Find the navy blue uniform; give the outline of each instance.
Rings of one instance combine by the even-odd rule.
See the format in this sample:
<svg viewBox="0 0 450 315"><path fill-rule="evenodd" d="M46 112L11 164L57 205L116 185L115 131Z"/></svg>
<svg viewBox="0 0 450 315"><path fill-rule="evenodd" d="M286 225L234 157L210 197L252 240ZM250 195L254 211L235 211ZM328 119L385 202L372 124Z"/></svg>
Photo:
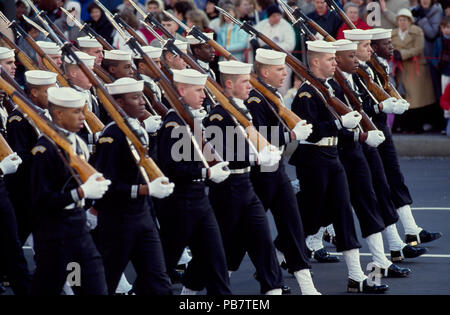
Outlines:
<svg viewBox="0 0 450 315"><path fill-rule="evenodd" d="M103 266L100 254L96 248L86 225L86 215L76 191L78 183L64 163L59 154L66 155L60 148L56 148L46 137L40 137L32 152L33 156L31 170L31 189L34 215L37 221L37 227L33 233L36 265L31 291L31 295L60 295L68 273L67 269L70 263L75 262L79 264L81 273L81 287L72 287L75 293L85 295L102 295L107 293Z"/></svg>
<svg viewBox="0 0 450 315"><path fill-rule="evenodd" d="M391 192L391 198L394 204L395 208L399 208L403 206L412 204L412 199L408 187L406 186L404 177L400 169L400 165L390 129L388 125L387 126L386 114L377 110L376 106L373 102L367 104L364 109L369 116L372 117L374 123L377 127L380 130L384 133L386 140L381 144L377 148L383 164L386 176ZM380 82L375 71L371 71L375 74L374 82Z"/></svg>
<svg viewBox="0 0 450 315"><path fill-rule="evenodd" d="M16 212L19 237L22 244L26 241L27 237L31 234L32 230L30 173L32 156L31 151L36 144L38 137L38 132L28 121L19 110L16 109L9 115L6 127L8 134L8 142L12 150L18 154L22 160L22 162L16 173L12 174L6 176L6 182L11 202Z"/></svg>
<svg viewBox="0 0 450 315"><path fill-rule="evenodd" d="M216 126L220 128L222 136L218 142L223 148L223 159L229 162L229 167L232 173L226 180L220 183L211 183L209 197L217 218L222 234L229 270L235 271L239 268L246 251L255 266L262 293L282 286L282 274L278 264L267 218L262 204L254 190L250 177L250 169L251 163L249 146L242 134L238 132L230 132L237 126L229 114L221 105L217 105L204 121L205 127Z"/></svg>
<svg viewBox="0 0 450 315"><path fill-rule="evenodd" d="M205 284L209 295L231 294L227 265L219 227L208 199L205 192L205 179L206 175L203 169L203 165L198 159L194 159L194 152L190 139L185 133L185 128L183 122L173 110L169 110L163 121L162 127L158 133L158 161L162 171L175 185L174 192L166 198L159 200L156 207L157 217L160 224L160 233L166 262L167 270L174 270L185 247L190 246L193 257L185 273L185 277L182 281L187 288L198 291L204 289ZM184 154L185 159L178 159L177 153ZM179 144L183 144L180 149Z"/></svg>
<svg viewBox="0 0 450 315"><path fill-rule="evenodd" d="M336 232L337 250L344 251L361 247L356 235L346 174L343 166L339 159L336 145L326 146L320 146L312 144L300 143L289 162L296 167L297 178L299 179L301 191L298 195L301 214L306 235L316 234L320 227L333 223ZM338 131L343 128L335 119L323 103L316 91L310 84L304 83L297 93L292 104L293 112L313 125L313 132L306 140L311 143L316 143L325 137L338 137Z"/></svg>
<svg viewBox="0 0 450 315"><path fill-rule="evenodd" d="M108 190L102 198L95 202L94 206L98 211L98 246L103 258L109 294L114 294L122 273L131 259L139 280L135 287L136 295L167 295L172 293L170 281L166 271L161 243L156 226L151 218L151 209L152 205L150 196L138 195L138 187L145 182L135 162L125 135L114 122L106 127L97 143L97 151L94 158L96 169L112 182ZM140 130L145 138L145 131L142 127Z"/></svg>
<svg viewBox="0 0 450 315"><path fill-rule="evenodd" d="M291 273L306 268L311 268L306 249L305 237L302 220L294 192L290 181L285 170L284 159L281 159L278 167L274 172L270 172L263 170L258 166L252 167L251 178L256 192L263 204L266 211L270 209L273 215L277 227L278 235L275 241L275 245L285 256L288 269ZM267 138L269 142L275 146L280 147L290 142L290 134L281 124L270 107L276 108L266 99L257 90L253 89L247 99L246 104L253 118L253 123L258 130L262 131L263 128L267 128ZM276 93L275 88L271 92Z"/></svg>

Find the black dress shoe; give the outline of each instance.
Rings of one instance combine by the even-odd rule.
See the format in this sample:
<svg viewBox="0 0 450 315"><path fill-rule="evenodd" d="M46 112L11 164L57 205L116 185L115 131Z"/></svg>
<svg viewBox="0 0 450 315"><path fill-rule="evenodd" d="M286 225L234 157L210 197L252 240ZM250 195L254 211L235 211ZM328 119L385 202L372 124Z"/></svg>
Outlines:
<svg viewBox="0 0 450 315"><path fill-rule="evenodd" d="M336 256L332 256L323 248L319 250L314 252L313 257L317 262L322 263L335 263L340 261L340 259ZM308 249L309 253L312 253L309 251Z"/></svg>
<svg viewBox="0 0 450 315"><path fill-rule="evenodd" d="M429 232L425 230L423 230L419 233L419 237L416 236L418 235L411 235L407 234L405 240L406 243L412 246L416 246L417 244L430 242L440 238L443 234L439 232Z"/></svg>
<svg viewBox="0 0 450 315"><path fill-rule="evenodd" d="M370 293L374 294L383 293L388 289L388 285L384 284L378 285L375 284L371 286L367 283L367 279L361 282L355 281L351 279L349 279L347 288L347 292L352 293Z"/></svg>
<svg viewBox="0 0 450 315"><path fill-rule="evenodd" d="M402 268L394 264L392 264L386 269L381 268L381 273L383 277L388 277L395 278L406 277L411 273L411 269L407 268Z"/></svg>
<svg viewBox="0 0 450 315"><path fill-rule="evenodd" d="M284 285L281 287L282 291L282 295L289 295L291 292L291 290L289 286Z"/></svg>
<svg viewBox="0 0 450 315"><path fill-rule="evenodd" d="M283 270L287 270L288 269L286 261L283 261L280 265L280 266Z"/></svg>
<svg viewBox="0 0 450 315"><path fill-rule="evenodd" d="M177 283L181 283L182 280L184 275L184 271L175 269L173 271L169 273L169 278L170 276L171 281L173 284Z"/></svg>
<svg viewBox="0 0 450 315"><path fill-rule="evenodd" d="M400 250L402 251L391 251L391 261L395 262L396 261L402 261L404 257L405 258L414 258L418 257L422 255L428 251L426 247L416 246L406 245Z"/></svg>
<svg viewBox="0 0 450 315"><path fill-rule="evenodd" d="M336 245L336 239L335 237L330 235L328 232L329 231L325 231L323 236L323 240L329 243L334 245L335 247Z"/></svg>
<svg viewBox="0 0 450 315"><path fill-rule="evenodd" d="M2 294L6 292L6 288L3 286L4 285L0 283L0 294Z"/></svg>

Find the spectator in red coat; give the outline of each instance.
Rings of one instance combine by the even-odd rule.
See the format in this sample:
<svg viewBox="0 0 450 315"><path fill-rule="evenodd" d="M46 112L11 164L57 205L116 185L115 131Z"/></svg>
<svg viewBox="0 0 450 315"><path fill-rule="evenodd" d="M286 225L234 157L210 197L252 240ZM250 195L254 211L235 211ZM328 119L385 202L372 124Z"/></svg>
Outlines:
<svg viewBox="0 0 450 315"><path fill-rule="evenodd" d="M360 18L359 17L359 7L356 3L349 2L344 5L344 10L347 15L350 19L355 25L357 29L361 29L365 30L367 29L371 29L371 27L364 21ZM349 28L344 22L339 28L338 30L336 39L344 39L344 35L343 31L349 29Z"/></svg>
<svg viewBox="0 0 450 315"><path fill-rule="evenodd" d="M445 132L447 136L450 136L450 83L449 83L444 90L444 91L440 99L440 104L442 108L444 111L444 116L446 119L446 128Z"/></svg>

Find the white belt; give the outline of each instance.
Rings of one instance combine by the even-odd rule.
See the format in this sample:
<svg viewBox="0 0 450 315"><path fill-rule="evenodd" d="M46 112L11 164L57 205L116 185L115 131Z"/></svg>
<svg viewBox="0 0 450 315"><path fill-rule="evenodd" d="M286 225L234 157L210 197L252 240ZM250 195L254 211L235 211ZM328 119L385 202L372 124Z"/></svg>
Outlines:
<svg viewBox="0 0 450 315"><path fill-rule="evenodd" d="M338 143L338 138L336 137L324 137L319 141L315 143L313 143L306 141L300 141L301 144L308 144L320 146L336 146Z"/></svg>
<svg viewBox="0 0 450 315"><path fill-rule="evenodd" d="M204 179L196 179L192 180L192 182L203 182L206 180Z"/></svg>
<svg viewBox="0 0 450 315"><path fill-rule="evenodd" d="M247 168L239 169L231 169L230 172L232 174L242 174L249 173L251 169L251 167L245 167Z"/></svg>
<svg viewBox="0 0 450 315"><path fill-rule="evenodd" d="M84 207L85 204L84 199L75 203L73 203L63 208L66 210L72 210L78 208L80 208Z"/></svg>

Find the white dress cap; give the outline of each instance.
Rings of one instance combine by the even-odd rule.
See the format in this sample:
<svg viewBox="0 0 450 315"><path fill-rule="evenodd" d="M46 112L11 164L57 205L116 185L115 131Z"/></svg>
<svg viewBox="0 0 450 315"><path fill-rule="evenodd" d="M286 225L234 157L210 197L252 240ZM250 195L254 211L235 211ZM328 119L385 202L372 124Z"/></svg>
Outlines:
<svg viewBox="0 0 450 315"><path fill-rule="evenodd" d="M28 84L37 85L48 85L55 84L56 82L57 74L49 71L35 70L29 70L24 73L26 81Z"/></svg>
<svg viewBox="0 0 450 315"><path fill-rule="evenodd" d="M107 60L130 61L132 60L132 55L131 51L115 50L108 50L104 52L104 59Z"/></svg>
<svg viewBox="0 0 450 315"><path fill-rule="evenodd" d="M173 81L175 82L188 84L195 85L205 85L208 76L207 74L203 74L198 71L193 69L189 69L177 70L173 70Z"/></svg>
<svg viewBox="0 0 450 315"><path fill-rule="evenodd" d="M82 37L78 37L77 39L79 46L79 47L88 48L93 48L102 47L101 43L94 38L92 38L89 36L84 36Z"/></svg>
<svg viewBox="0 0 450 315"><path fill-rule="evenodd" d="M84 93L76 91L75 89L68 87L51 87L47 90L48 96L48 101L58 106L69 108L79 108L83 107L86 103L86 96Z"/></svg>
<svg viewBox="0 0 450 315"><path fill-rule="evenodd" d="M174 43L175 46L179 49L183 51L187 51L188 42L179 40L175 40Z"/></svg>
<svg viewBox="0 0 450 315"><path fill-rule="evenodd" d="M219 65L219 70L221 73L228 74L250 74L252 69L252 64L245 63L233 60L231 61L222 61L218 63Z"/></svg>
<svg viewBox="0 0 450 315"><path fill-rule="evenodd" d="M144 81L142 80L138 81L132 78L126 77L118 79L116 81L110 84L106 84L107 91L112 95L123 94L127 93L142 92L144 87Z"/></svg>
<svg viewBox="0 0 450 315"><path fill-rule="evenodd" d="M192 35L188 35L187 37L186 35L187 42L191 45L202 44L206 42L204 40L200 41L193 36ZM208 37L208 38L212 40L214 35L214 33L212 32L210 33L204 33L202 34Z"/></svg>
<svg viewBox="0 0 450 315"><path fill-rule="evenodd" d="M59 46L56 43L44 41L37 41L36 44L43 50L45 54L50 55L61 55L61 51Z"/></svg>
<svg viewBox="0 0 450 315"><path fill-rule="evenodd" d="M412 13L409 9L405 8L400 9L397 13L396 16L397 19L399 16L403 16L408 17L413 23L414 19Z"/></svg>
<svg viewBox="0 0 450 315"><path fill-rule="evenodd" d="M7 59L15 56L14 50L6 48L7 47L0 47L0 60Z"/></svg>
<svg viewBox="0 0 450 315"><path fill-rule="evenodd" d="M369 31L369 30L356 29L353 29L349 30L343 30L345 39L356 41L370 40L372 39L372 35Z"/></svg>
<svg viewBox="0 0 450 315"><path fill-rule="evenodd" d="M86 64L86 66L90 68L94 67L95 57L83 52L79 51L75 51L75 53L82 62ZM69 57L68 56L64 56L64 62L70 64L76 64L76 62Z"/></svg>
<svg viewBox="0 0 450 315"><path fill-rule="evenodd" d="M143 46L141 47L144 53L148 55L149 58L160 58L162 53L162 48L158 47L148 46ZM139 54L137 54L132 57L136 59L141 59L141 55Z"/></svg>
<svg viewBox="0 0 450 315"><path fill-rule="evenodd" d="M345 39L341 39L333 42L332 43L336 50L337 51L350 51L357 50L358 43Z"/></svg>
<svg viewBox="0 0 450 315"><path fill-rule="evenodd" d="M322 40L317 40L313 41L306 41L308 51L312 51L317 52L334 54L336 51L336 49L333 43Z"/></svg>
<svg viewBox="0 0 450 315"><path fill-rule="evenodd" d="M285 63L285 59L286 55L285 53L273 50L261 48L256 49L256 55L255 60L263 64L272 65L284 65Z"/></svg>
<svg viewBox="0 0 450 315"><path fill-rule="evenodd" d="M368 32L373 35L372 36L371 40L374 41L372 40L390 39L391 37L392 29L376 28L368 30Z"/></svg>

